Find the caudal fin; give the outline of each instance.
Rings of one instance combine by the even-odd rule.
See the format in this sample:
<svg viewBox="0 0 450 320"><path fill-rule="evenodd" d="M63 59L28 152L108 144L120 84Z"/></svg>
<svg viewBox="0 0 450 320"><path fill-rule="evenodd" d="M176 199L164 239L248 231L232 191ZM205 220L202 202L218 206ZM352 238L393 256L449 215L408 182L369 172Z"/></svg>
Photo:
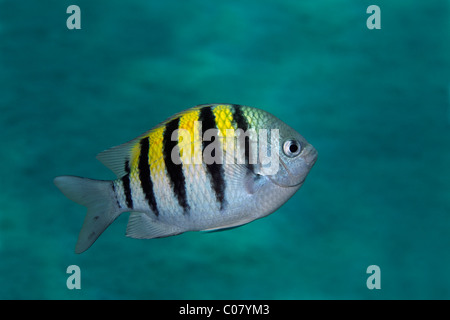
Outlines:
<svg viewBox="0 0 450 320"><path fill-rule="evenodd" d="M54 184L60 189L63 194L73 201L87 207L87 212L75 249L75 253L81 253L88 249L97 239L106 228L119 216L121 212L113 199L113 191L111 187L111 181L103 181L73 176L59 176L54 179Z"/></svg>

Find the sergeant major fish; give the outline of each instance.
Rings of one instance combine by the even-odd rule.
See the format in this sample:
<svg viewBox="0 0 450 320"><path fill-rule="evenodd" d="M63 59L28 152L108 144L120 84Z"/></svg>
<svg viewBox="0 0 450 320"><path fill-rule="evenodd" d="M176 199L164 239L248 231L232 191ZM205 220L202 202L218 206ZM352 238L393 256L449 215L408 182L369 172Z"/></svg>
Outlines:
<svg viewBox="0 0 450 320"><path fill-rule="evenodd" d="M108 226L122 213L131 211L125 235L133 238L146 239L165 237L179 234L189 231L214 231L237 227L273 213L289 199L301 186L317 158L317 151L296 131L270 113L252 107L229 104L208 104L194 107L173 116L142 135L124 144L114 147L99 154L96 158L114 172L118 178L112 181L103 181L71 176L59 176L54 179L55 185L70 199L87 207L87 213L74 252L81 253L88 249ZM276 166L267 163L267 158L255 157L258 151L271 154L270 160L278 162ZM249 133L267 132L271 139L263 139L265 135ZM216 133L206 137L208 130ZM209 150L209 159L205 156Z"/></svg>

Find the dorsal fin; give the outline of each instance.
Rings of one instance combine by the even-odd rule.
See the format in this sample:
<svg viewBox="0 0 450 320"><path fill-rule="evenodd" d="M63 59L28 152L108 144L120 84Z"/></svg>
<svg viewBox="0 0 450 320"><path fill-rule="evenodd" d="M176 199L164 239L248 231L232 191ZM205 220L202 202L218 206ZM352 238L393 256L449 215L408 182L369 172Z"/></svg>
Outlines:
<svg viewBox="0 0 450 320"><path fill-rule="evenodd" d="M98 154L96 158L104 165L114 172L119 179L127 174L125 163L129 163L130 166L134 164L136 159L135 157L140 153L138 152L134 152L140 150L140 141L146 137L150 137L150 144L154 143L151 138L152 133L156 130L158 130L163 127L169 122L174 119L180 117L188 112L199 109L203 106L197 106L192 108L182 111L170 117L164 121L157 125L157 126L134 139L118 146L113 147L102 152Z"/></svg>
<svg viewBox="0 0 450 320"><path fill-rule="evenodd" d="M111 170L116 174L119 179L127 174L125 164L131 162L132 153L133 149L136 145L139 146L139 142L142 137L138 137L126 143L111 148L99 153L96 157L100 162Z"/></svg>

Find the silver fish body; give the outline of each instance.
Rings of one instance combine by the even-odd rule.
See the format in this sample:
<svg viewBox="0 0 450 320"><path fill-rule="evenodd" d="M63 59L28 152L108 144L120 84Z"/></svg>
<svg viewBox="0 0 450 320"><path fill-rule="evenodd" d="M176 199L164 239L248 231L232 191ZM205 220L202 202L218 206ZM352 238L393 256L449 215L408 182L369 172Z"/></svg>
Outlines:
<svg viewBox="0 0 450 320"><path fill-rule="evenodd" d="M54 183L70 199L87 207L88 211L76 247L77 254L87 250L105 229L123 212L131 212L126 233L128 237L145 239L171 236L188 231L202 231L221 230L239 226L271 214L286 202L301 186L317 158L317 151L299 133L271 114L262 110L245 106L225 104L211 104L197 106L175 115L132 141L100 153L97 158L117 174L118 179L111 181L102 181L70 176L56 177Z"/></svg>

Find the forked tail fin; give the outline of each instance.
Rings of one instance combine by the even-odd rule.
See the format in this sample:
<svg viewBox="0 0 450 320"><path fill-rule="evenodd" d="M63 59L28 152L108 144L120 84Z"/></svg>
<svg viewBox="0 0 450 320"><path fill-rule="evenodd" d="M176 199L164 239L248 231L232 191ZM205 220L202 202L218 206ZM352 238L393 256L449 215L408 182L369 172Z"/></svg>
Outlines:
<svg viewBox="0 0 450 320"><path fill-rule="evenodd" d="M97 239L101 234L122 212L118 207L115 200L111 181L104 181L78 177L74 176L59 176L54 179L54 184L60 189L63 194L73 201L87 207L87 212L75 249L75 253L81 253L88 249Z"/></svg>

